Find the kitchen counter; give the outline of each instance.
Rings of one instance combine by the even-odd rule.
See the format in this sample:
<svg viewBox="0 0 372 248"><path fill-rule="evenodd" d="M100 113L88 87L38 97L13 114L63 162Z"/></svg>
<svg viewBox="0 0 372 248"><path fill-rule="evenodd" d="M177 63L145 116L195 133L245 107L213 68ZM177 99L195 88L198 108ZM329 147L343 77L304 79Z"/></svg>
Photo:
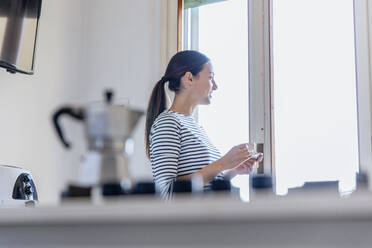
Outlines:
<svg viewBox="0 0 372 248"><path fill-rule="evenodd" d="M0 209L0 246L35 247L170 247L245 247L311 247L369 247L372 243L372 193L366 192L353 193L349 198L340 198L336 193L324 192L305 192L285 197L261 197L257 196L248 203L223 195L203 197L179 197L169 204L154 198L133 197L107 201L93 204L82 201L67 202L57 207L39 206L31 208Z"/></svg>

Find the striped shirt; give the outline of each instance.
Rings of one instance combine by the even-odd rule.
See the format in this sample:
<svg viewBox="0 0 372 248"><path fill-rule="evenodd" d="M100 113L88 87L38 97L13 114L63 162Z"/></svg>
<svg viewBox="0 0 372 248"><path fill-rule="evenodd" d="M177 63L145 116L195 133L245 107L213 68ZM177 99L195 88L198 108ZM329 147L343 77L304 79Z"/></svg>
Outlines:
<svg viewBox="0 0 372 248"><path fill-rule="evenodd" d="M203 128L195 121L193 117L168 110L164 110L156 119L152 126L149 139L150 147L150 157L154 181L159 188L163 197L167 199L172 196L173 187L173 183L179 177L191 174L198 171L204 167L219 159L222 155L210 141ZM218 179L223 179L222 173L215 178ZM209 189L211 184L207 184L204 189Z"/></svg>

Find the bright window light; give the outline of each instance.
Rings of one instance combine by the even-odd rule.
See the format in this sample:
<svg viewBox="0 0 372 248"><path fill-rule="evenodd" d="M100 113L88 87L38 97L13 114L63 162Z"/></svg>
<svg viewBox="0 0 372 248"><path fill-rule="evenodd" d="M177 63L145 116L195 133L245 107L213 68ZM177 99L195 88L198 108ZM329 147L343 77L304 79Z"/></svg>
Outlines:
<svg viewBox="0 0 372 248"><path fill-rule="evenodd" d="M230 0L200 7L199 10L199 50L210 58L214 67L215 74L215 78L218 88L212 95L211 105L207 106L200 106L199 111L199 121L206 130L215 146L224 154L235 145L248 142L249 138L248 133L249 129L248 114L248 44L247 0Z"/></svg>
<svg viewBox="0 0 372 248"><path fill-rule="evenodd" d="M273 0L273 7L274 108L275 140L276 189L279 194L285 194L288 188L299 186L308 181L335 181L340 180L339 191L344 192L353 190L355 186L354 176L358 169L357 107L354 42L353 0Z"/></svg>
<svg viewBox="0 0 372 248"><path fill-rule="evenodd" d="M248 95L248 33L247 0L230 0L200 7L199 8L199 50L210 58L214 67L215 75L215 80L219 88L212 94L211 105L207 106L200 106L198 115L199 123L203 126L214 145L218 148L223 155L227 152L234 146L249 141L249 118ZM245 188L241 190L242 194L242 199L248 199L248 183L249 177L245 176L238 177L231 183Z"/></svg>

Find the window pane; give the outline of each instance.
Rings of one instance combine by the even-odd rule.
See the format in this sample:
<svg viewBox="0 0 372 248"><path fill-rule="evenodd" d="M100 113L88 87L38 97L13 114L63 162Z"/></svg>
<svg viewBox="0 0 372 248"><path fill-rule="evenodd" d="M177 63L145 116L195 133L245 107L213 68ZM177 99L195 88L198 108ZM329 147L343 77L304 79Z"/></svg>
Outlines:
<svg viewBox="0 0 372 248"><path fill-rule="evenodd" d="M198 44L199 50L207 55L211 60L214 67L215 74L215 78L218 88L213 94L210 106L200 106L198 116L200 124L204 127L214 145L218 148L223 155L235 145L248 142L249 138L248 75L248 35L247 0L230 0L227 1L199 7L199 28L198 32L199 37ZM245 175L235 177L232 182L235 186L240 187L241 196L242 200L249 200L249 177Z"/></svg>
<svg viewBox="0 0 372 248"><path fill-rule="evenodd" d="M321 181L342 180L340 191L353 190L353 178L358 167L357 113L356 98L356 87L354 43L353 0L273 0L273 47L274 89L275 154L277 193L285 193L288 187L300 186L304 181Z"/></svg>
<svg viewBox="0 0 372 248"><path fill-rule="evenodd" d="M214 67L215 74L215 78L218 88L212 95L211 106L200 106L199 111L199 121L206 130L211 140L222 154L226 153L231 147L240 143L248 142L249 138L248 133L249 128L248 123L248 34L247 11L247 0L232 0L213 4L199 7L199 50L210 58Z"/></svg>

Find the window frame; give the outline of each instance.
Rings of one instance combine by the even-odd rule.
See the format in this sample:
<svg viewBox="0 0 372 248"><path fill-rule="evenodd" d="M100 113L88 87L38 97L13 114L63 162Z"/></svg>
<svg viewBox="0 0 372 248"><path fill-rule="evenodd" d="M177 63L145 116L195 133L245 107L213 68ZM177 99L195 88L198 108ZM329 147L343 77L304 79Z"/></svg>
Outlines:
<svg viewBox="0 0 372 248"><path fill-rule="evenodd" d="M274 122L274 105L273 92L274 88L273 79L273 64L272 36L273 32L272 25L272 8L273 0L248 0L248 45L249 61L248 65L249 77L249 130L250 142L254 142L263 144L264 159L263 163L264 173L271 174L275 180L275 169ZM371 97L372 93L371 81L372 75L372 49L369 48L372 46L372 0L353 0L354 6L355 44L355 48L357 95L358 119L359 165L360 170L368 174L372 175L372 124L371 119L372 101ZM178 51L182 50L182 20L183 0L178 0ZM372 182L368 187L372 190Z"/></svg>
<svg viewBox="0 0 372 248"><path fill-rule="evenodd" d="M260 149L264 154L264 159L261 173L272 175L275 180L274 147L273 104L273 87L272 76L273 72L272 67L272 23L271 12L272 0L248 0L248 43L249 61L248 65L249 75L249 121L250 131L249 129L250 142L255 142L264 146Z"/></svg>
<svg viewBox="0 0 372 248"><path fill-rule="evenodd" d="M258 144L262 144L262 146L258 145L258 150L264 152L264 160L260 167L264 169L261 173L274 175L273 162L273 135L272 114L272 86L270 70L272 66L270 54L271 48L271 34L269 31L271 28L271 19L269 13L271 0L247 0L248 4L247 14L248 14L248 46L249 60L248 64L249 78L249 130L250 142L254 142ZM178 17L179 23L178 36L183 43L178 47L178 51L182 50L184 40L182 27L185 20L183 13L183 1L179 0L179 6ZM191 33L197 34L198 30L195 29L197 23L193 22ZM196 41L191 41L191 49L197 49L198 45ZM250 16L248 13L253 13ZM255 37L250 39L249 37Z"/></svg>
<svg viewBox="0 0 372 248"><path fill-rule="evenodd" d="M358 127L359 159L359 167L360 171L369 175L372 175L372 130L371 113L372 107L371 98L372 94L371 89L371 64L372 52L370 48L372 39L372 0L354 0L354 13L355 43L357 88ZM370 179L369 182L369 189L372 190L372 184Z"/></svg>

